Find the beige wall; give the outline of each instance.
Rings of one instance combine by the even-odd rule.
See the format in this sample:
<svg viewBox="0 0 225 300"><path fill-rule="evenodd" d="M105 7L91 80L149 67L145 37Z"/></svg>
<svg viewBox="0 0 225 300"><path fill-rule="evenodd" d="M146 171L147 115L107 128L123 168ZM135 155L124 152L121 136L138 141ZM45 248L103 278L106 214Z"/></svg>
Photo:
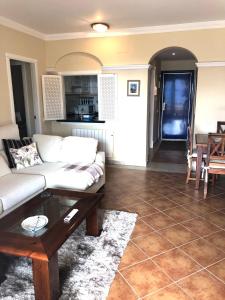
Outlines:
<svg viewBox="0 0 225 300"><path fill-rule="evenodd" d="M46 71L46 68L54 68L58 71L76 71L100 69L101 66L110 65L147 64L155 53L167 47L182 47L191 51L196 57L198 61L225 61L225 29L201 30L194 31L148 34L129 36L53 41L44 42L38 39L2 26L0 26L0 36L2 41L0 48L0 124L11 121L10 109L9 92L6 71L5 54L6 52L37 59L38 61L39 76ZM147 70L123 70L111 72L118 74L118 111L116 121L112 124L106 124L114 133L114 159L133 164L142 164L146 159L146 152L147 120L147 89L148 81ZM225 67L218 68L199 68L198 73L198 79L195 122L195 130L204 132L214 131L216 127L216 121L220 119L224 120ZM126 96L128 79L141 79L141 96L136 98ZM66 125L46 121L45 132L52 127L52 133L68 132L70 131Z"/></svg>
<svg viewBox="0 0 225 300"><path fill-rule="evenodd" d="M60 58L69 53L86 53L92 55L98 59L102 65L110 65L147 64L154 55L159 51L168 47L182 47L187 49L195 55L198 61L225 61L225 29L214 29L212 30L203 30L180 32L162 33L127 36L103 38L94 38L74 40L48 41L46 45L46 62L48 67L57 67L57 62ZM133 149L139 142L140 148L134 155L133 160L142 161L147 157L142 151L146 144L146 136L148 135L147 120L147 92L148 78L143 69L142 72L133 70L132 72L128 71L120 71L118 78L119 89L118 98L119 103L118 118L116 122L115 141L115 160L124 160L124 155L127 162L131 161L128 149ZM220 68L209 68L199 69L198 74L197 96L196 103L195 126L196 131L206 132L215 130L217 120L224 119L224 103L225 88L224 79L225 67ZM125 97L127 87L126 82L129 79L141 79L142 93L141 99L132 100ZM194 68L193 62L186 62L184 66ZM66 65L61 64L60 69L68 69ZM172 68L174 67L165 63L163 67ZM132 142L128 135L133 130ZM176 66L180 69L180 63Z"/></svg>
<svg viewBox="0 0 225 300"><path fill-rule="evenodd" d="M171 47L181 47L189 49L197 58L200 61L208 61L225 60L225 39L223 38L225 35L225 29L214 29L212 30L201 30L181 32L162 33L115 37L101 38L95 38L71 40L48 41L46 47L46 57L48 67L54 67L58 59L68 53L77 52L82 52L91 54L97 57L104 65L144 64L148 63L152 56L157 52L164 48Z"/></svg>
<svg viewBox="0 0 225 300"><path fill-rule="evenodd" d="M12 121L11 114L10 106L9 89L6 66L6 58L5 54L8 53L25 57L35 59L38 61L38 76L39 82L40 100L42 104L41 91L41 75L45 70L45 42L37 38L31 36L8 28L0 25L0 37L1 41L0 46L0 125L3 124L8 123ZM43 111L43 109L40 110Z"/></svg>
<svg viewBox="0 0 225 300"><path fill-rule="evenodd" d="M148 69L143 70L120 70L116 72L118 79L118 95L116 111L116 118L114 126L114 160L133 165L145 165L146 161L146 141L147 107L147 89ZM127 96L127 80L133 80L137 79L141 81L140 90L140 97Z"/></svg>
<svg viewBox="0 0 225 300"><path fill-rule="evenodd" d="M198 73L197 99L196 104L195 127L195 132L206 132L204 133L212 132L216 132L216 121L225 121L225 67L213 67L209 68L199 68Z"/></svg>
<svg viewBox="0 0 225 300"><path fill-rule="evenodd" d="M101 69L101 62L95 57L87 54L81 53L69 53L71 54L67 54L58 60L55 65L55 70L58 72L65 71L63 72L77 71L81 71L79 70L86 71L95 71L93 70L100 71Z"/></svg>

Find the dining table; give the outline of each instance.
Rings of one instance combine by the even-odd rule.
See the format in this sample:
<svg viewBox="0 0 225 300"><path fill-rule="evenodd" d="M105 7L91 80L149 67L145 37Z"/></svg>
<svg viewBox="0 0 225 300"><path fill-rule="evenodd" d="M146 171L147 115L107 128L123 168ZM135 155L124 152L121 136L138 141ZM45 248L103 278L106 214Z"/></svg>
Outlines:
<svg viewBox="0 0 225 300"><path fill-rule="evenodd" d="M201 176L201 169L203 157L203 155L207 153L208 138L208 134L197 133L196 135L195 133L196 150L197 154L196 171L196 176L195 189L198 190L199 188Z"/></svg>

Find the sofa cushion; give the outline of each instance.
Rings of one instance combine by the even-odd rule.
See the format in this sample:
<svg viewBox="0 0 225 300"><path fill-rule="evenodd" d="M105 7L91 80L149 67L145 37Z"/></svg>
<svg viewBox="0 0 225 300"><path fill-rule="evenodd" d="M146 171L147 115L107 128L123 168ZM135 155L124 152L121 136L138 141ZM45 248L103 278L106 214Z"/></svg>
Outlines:
<svg viewBox="0 0 225 300"><path fill-rule="evenodd" d="M72 169L68 168L68 164L62 162L54 163L50 163L46 162L41 165L39 165L20 170L12 169L12 172L22 174L41 174L45 176L46 184L47 188L61 188L79 190L85 190L95 182L92 177L89 173L85 171L77 172Z"/></svg>
<svg viewBox="0 0 225 300"><path fill-rule="evenodd" d="M10 168L15 168L16 166L15 160L11 152L10 153L10 149L18 149L24 146L29 145L33 142L31 138L27 138L22 140L10 139L4 139L2 140L4 145L4 149L9 163Z"/></svg>
<svg viewBox="0 0 225 300"><path fill-rule="evenodd" d="M11 148L9 149L14 159L15 164L16 162L16 167L17 169L21 169L36 165L42 164L43 163L37 151L36 144L37 143L32 143L32 144L22 147L18 149L13 149Z"/></svg>
<svg viewBox="0 0 225 300"><path fill-rule="evenodd" d="M73 136L69 136L64 138L57 136L34 134L33 139L37 144L38 151L41 157L44 162L62 162L74 164L82 163L83 164L90 164L94 162L96 155L97 148L98 142L96 139L92 138L79 137Z"/></svg>
<svg viewBox="0 0 225 300"><path fill-rule="evenodd" d="M94 162L96 155L98 142L97 140L93 138L89 138L73 136L70 136L66 137L62 140L61 155L60 161L72 164L90 164Z"/></svg>
<svg viewBox="0 0 225 300"><path fill-rule="evenodd" d="M14 173L21 174L28 174L41 175L45 177L46 185L46 187L50 187L54 182L56 179L58 175L56 174L62 170L65 165L65 163L61 162L52 163L48 162L44 162L42 165L38 165L30 167L23 169L18 170L16 169L12 169L13 174Z"/></svg>
<svg viewBox="0 0 225 300"><path fill-rule="evenodd" d="M60 157L61 145L62 137L58 136L45 135L39 134L34 134L33 137L34 142L38 143L37 144L37 147L42 160L42 161L47 162L56 162L60 161Z"/></svg>
<svg viewBox="0 0 225 300"><path fill-rule="evenodd" d="M11 171L2 155L0 155L0 177L6 175L6 174L10 174L11 172Z"/></svg>
<svg viewBox="0 0 225 300"><path fill-rule="evenodd" d="M0 198L4 210L8 209L27 198L30 197L45 188L45 180L44 176L33 175L23 174L16 174L10 173L0 178Z"/></svg>

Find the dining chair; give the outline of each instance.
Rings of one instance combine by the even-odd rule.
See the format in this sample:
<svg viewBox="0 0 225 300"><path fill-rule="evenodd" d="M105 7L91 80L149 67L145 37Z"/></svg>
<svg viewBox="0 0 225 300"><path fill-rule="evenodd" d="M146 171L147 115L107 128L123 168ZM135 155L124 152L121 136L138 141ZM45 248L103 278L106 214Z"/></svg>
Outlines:
<svg viewBox="0 0 225 300"><path fill-rule="evenodd" d="M208 146L207 153L206 164L204 168L205 172L204 185L204 199L206 199L208 190L209 174L214 174L212 175L224 174L225 176L225 133L209 133L208 136Z"/></svg>
<svg viewBox="0 0 225 300"><path fill-rule="evenodd" d="M187 172L186 183L189 183L189 180L195 180L195 177L191 177L192 169L192 165L195 160L196 163L197 159L197 155L196 151L193 151L193 136L191 127L189 125L187 135L187 161L188 165Z"/></svg>
<svg viewBox="0 0 225 300"><path fill-rule="evenodd" d="M217 133L221 133L224 134L225 132L225 121L217 121Z"/></svg>
<svg viewBox="0 0 225 300"><path fill-rule="evenodd" d="M187 172L186 183L189 183L190 180L196 180L196 176L192 174L194 167L196 170L197 162L197 153L196 149L193 149L193 136L192 129L189 125L188 130L188 132L187 137L188 135L187 142L187 161L188 165ZM203 171L204 163L206 156L206 154L203 154L202 167L202 173ZM193 166L193 163L195 163L195 166ZM203 180L202 178L201 180Z"/></svg>
<svg viewBox="0 0 225 300"><path fill-rule="evenodd" d="M187 138L187 164L188 162L187 172L186 183L189 183L189 180L195 180L195 178L193 177L191 177L192 169L192 165L193 161L197 162L197 153L193 151L193 139L192 130L190 126L188 127Z"/></svg>

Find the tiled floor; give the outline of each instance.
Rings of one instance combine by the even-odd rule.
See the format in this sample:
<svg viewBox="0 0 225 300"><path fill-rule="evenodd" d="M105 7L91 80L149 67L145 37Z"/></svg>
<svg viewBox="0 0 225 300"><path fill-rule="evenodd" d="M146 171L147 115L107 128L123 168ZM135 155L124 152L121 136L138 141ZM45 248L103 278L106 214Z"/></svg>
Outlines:
<svg viewBox="0 0 225 300"><path fill-rule="evenodd" d="M185 186L185 175L136 170L114 167L108 167L107 172L107 181L104 191L103 207L109 209L125 210L138 213L138 219L130 241L123 256L117 273L109 293L107 300L131 300L135 299L154 300L225 300L225 183L220 177L215 189L210 191L208 199L204 202L202 189L195 191L193 182Z"/></svg>
<svg viewBox="0 0 225 300"><path fill-rule="evenodd" d="M180 141L162 141L159 147L153 157L152 161L155 162L173 163L178 164L185 164L186 162L186 157L185 153L186 149L186 142Z"/></svg>

